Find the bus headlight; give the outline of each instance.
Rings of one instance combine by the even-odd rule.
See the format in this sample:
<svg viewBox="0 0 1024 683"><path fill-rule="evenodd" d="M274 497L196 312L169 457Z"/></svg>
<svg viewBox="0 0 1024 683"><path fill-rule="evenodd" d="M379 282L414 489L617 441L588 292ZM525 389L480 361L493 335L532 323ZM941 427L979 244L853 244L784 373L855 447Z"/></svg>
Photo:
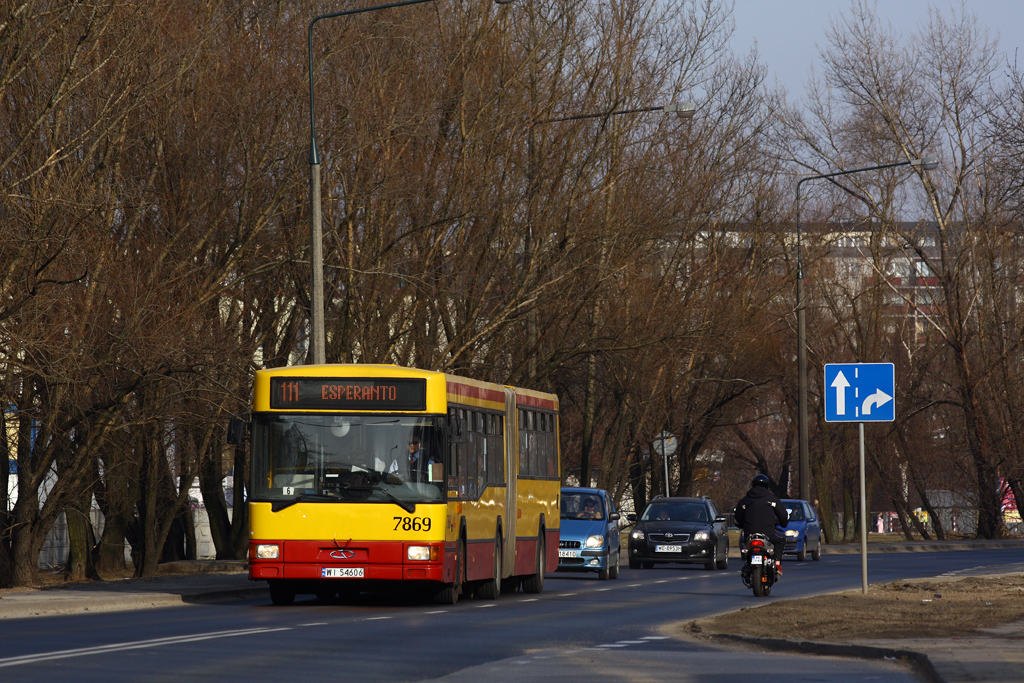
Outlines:
<svg viewBox="0 0 1024 683"><path fill-rule="evenodd" d="M407 546L407 560L412 561L436 561L439 555L438 546Z"/></svg>
<svg viewBox="0 0 1024 683"><path fill-rule="evenodd" d="M255 557L258 559L278 559L280 552L278 544L258 544L255 548Z"/></svg>
<svg viewBox="0 0 1024 683"><path fill-rule="evenodd" d="M603 537L599 535L593 535L588 537L585 543L585 547L590 548L599 548L603 546Z"/></svg>

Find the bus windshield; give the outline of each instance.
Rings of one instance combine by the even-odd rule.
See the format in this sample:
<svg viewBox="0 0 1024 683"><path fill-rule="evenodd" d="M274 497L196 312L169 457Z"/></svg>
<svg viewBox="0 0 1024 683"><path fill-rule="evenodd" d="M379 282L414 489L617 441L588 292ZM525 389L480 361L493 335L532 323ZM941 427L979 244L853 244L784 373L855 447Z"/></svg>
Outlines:
<svg viewBox="0 0 1024 683"><path fill-rule="evenodd" d="M395 503L404 507L419 503L445 502L446 498L443 458L444 418L439 416L282 414L255 414L252 433L251 492L253 501L270 501L277 510L299 501L326 502L368 502Z"/></svg>

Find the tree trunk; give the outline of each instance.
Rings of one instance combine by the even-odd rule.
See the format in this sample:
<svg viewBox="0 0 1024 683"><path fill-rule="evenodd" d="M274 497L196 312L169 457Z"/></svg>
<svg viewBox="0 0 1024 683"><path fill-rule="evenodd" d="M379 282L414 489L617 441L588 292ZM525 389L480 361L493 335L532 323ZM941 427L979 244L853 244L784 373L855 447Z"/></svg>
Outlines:
<svg viewBox="0 0 1024 683"><path fill-rule="evenodd" d="M640 446L635 446L631 453L629 469L629 478L634 506L634 510L637 515L641 514L646 507L647 503L646 478L644 468L643 455Z"/></svg>
<svg viewBox="0 0 1024 683"><path fill-rule="evenodd" d="M64 577L66 581L101 580L94 565L92 549L95 545L95 537L88 511L92 500L92 492L88 491L88 503L82 505L87 496L83 493L76 504L66 506L64 510L67 524L69 544L69 550L64 572Z"/></svg>
<svg viewBox="0 0 1024 683"><path fill-rule="evenodd" d="M585 392L581 441L581 470L579 479L581 487L591 487L591 481L590 477L596 408L596 355L591 352L587 356Z"/></svg>
<svg viewBox="0 0 1024 683"><path fill-rule="evenodd" d="M99 543L93 548L93 560L96 572L101 578L105 576L109 577L120 576L127 568L124 549L128 522L120 515L105 515L103 529Z"/></svg>

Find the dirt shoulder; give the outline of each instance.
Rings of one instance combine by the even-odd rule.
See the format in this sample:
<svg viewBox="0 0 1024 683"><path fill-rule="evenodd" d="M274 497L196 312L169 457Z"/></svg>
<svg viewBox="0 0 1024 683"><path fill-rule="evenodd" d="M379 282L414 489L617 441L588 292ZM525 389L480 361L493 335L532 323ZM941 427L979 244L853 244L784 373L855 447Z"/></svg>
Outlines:
<svg viewBox="0 0 1024 683"><path fill-rule="evenodd" d="M978 630L1024 619L1024 573L997 576L904 580L870 586L866 595L858 590L799 599L782 600L688 623L681 627L689 635L729 634L826 642L838 642L868 639L905 639L976 635Z"/></svg>

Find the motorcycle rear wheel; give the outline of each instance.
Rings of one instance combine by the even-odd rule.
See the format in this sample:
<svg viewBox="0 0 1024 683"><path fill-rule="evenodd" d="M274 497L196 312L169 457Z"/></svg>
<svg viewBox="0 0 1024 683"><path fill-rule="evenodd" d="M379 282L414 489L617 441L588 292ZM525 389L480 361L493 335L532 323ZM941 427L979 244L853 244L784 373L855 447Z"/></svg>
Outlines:
<svg viewBox="0 0 1024 683"><path fill-rule="evenodd" d="M764 588L765 585L763 581L763 569L759 565L752 568L750 580L751 580L753 593L755 597L761 597L765 595Z"/></svg>

